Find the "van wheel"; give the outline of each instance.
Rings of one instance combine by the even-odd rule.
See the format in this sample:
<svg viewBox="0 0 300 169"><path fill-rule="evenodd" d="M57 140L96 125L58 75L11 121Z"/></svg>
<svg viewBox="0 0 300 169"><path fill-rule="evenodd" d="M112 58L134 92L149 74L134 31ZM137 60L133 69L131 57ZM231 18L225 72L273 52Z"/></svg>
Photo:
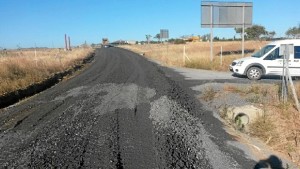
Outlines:
<svg viewBox="0 0 300 169"><path fill-rule="evenodd" d="M252 67L248 69L247 73L247 77L251 80L257 80L261 79L262 75L262 70L260 68L256 67Z"/></svg>

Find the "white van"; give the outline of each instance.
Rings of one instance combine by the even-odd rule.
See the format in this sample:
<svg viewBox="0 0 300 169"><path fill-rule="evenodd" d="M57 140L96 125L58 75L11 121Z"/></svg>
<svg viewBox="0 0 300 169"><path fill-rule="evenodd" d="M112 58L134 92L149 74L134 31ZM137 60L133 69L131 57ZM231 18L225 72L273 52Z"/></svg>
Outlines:
<svg viewBox="0 0 300 169"><path fill-rule="evenodd" d="M290 55L289 62L289 68L291 76L300 76L300 39L294 39L292 40L281 40L273 42L268 44L260 50L252 55L251 57L242 58L237 60L234 60L230 66L230 70L235 74L242 75L247 75L248 78L252 80L256 80L260 79L263 75L282 75L283 69L283 55L280 55L280 45L285 44L294 44L294 54Z"/></svg>

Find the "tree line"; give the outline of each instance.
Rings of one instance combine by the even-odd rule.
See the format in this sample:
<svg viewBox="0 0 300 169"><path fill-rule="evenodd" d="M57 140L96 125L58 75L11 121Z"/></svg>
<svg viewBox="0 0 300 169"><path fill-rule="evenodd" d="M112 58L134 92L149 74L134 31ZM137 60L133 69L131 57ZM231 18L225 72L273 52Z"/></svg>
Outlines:
<svg viewBox="0 0 300 169"><path fill-rule="evenodd" d="M260 25L256 25L256 24L251 27L246 28L245 31L245 39L254 40L271 40L275 38L276 32L274 31L267 31L265 27ZM300 38L300 24L297 26L295 26L288 29L285 33L286 37L289 38ZM224 40L226 41L230 40L234 40L238 39L234 36L233 38L225 39L226 38L221 39L218 37L214 37L215 42L216 41L220 41ZM242 36L242 28L234 28L235 32L240 35L241 38ZM210 39L210 34L206 34L200 37L205 41Z"/></svg>
<svg viewBox="0 0 300 169"><path fill-rule="evenodd" d="M254 40L263 39L273 39L276 34L276 32L274 31L267 31L264 26L258 25L254 25L251 27L249 27L245 29L245 37L248 39L256 39ZM300 37L300 23L297 28L297 26L289 28L285 33L288 38L296 38ZM242 28L235 28L236 33L241 34L242 37Z"/></svg>
<svg viewBox="0 0 300 169"><path fill-rule="evenodd" d="M271 40L275 38L276 32L274 31L267 31L265 27L264 26L255 24L255 25L252 26L245 29L245 39L254 40ZM288 29L285 33L285 34L287 37L288 38L300 38L300 24L297 26L295 26ZM155 39L157 39L157 41L151 41L152 36L150 35L146 35L146 43L159 43L161 40L160 34L159 33L152 37ZM172 38L167 40L168 42L176 44L182 44L186 42L181 38L175 38L177 39ZM232 40L236 40L237 39L234 35L234 38L230 39L224 39L226 38L221 39L218 37L214 37L215 42L216 41L220 41L224 40L225 41ZM204 41L209 40L210 38L210 34L206 34L200 37ZM234 29L237 34L240 34L240 37L242 37L242 28L236 28Z"/></svg>

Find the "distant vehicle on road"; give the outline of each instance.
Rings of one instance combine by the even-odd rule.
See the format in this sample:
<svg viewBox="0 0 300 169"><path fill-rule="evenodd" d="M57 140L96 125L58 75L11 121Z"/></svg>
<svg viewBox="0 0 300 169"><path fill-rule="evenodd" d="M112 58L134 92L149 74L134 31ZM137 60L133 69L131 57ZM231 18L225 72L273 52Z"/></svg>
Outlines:
<svg viewBox="0 0 300 169"><path fill-rule="evenodd" d="M114 46L110 44L103 45L104 48L107 48L114 47Z"/></svg>
<svg viewBox="0 0 300 169"><path fill-rule="evenodd" d="M102 38L102 47L107 48L112 47L114 46L110 44L108 38Z"/></svg>
<svg viewBox="0 0 300 169"><path fill-rule="evenodd" d="M283 44L294 44L294 54L289 56L289 68L291 76L300 76L300 39L294 39L292 40L285 40L275 41L268 44L250 57L243 58L236 60L234 60L230 66L230 70L235 74L240 75L246 75L249 79L254 80L259 80L264 75L282 75L283 71L283 55L280 54L280 46Z"/></svg>

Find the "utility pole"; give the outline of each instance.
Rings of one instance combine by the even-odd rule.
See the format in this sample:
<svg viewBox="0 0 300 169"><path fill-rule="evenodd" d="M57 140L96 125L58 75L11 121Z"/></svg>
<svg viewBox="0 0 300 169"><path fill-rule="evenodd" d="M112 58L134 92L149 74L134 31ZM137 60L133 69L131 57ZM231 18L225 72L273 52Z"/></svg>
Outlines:
<svg viewBox="0 0 300 169"><path fill-rule="evenodd" d="M146 39L148 44L150 43L151 35L146 35Z"/></svg>
<svg viewBox="0 0 300 169"><path fill-rule="evenodd" d="M65 33L65 51L69 50L68 49L67 36Z"/></svg>

